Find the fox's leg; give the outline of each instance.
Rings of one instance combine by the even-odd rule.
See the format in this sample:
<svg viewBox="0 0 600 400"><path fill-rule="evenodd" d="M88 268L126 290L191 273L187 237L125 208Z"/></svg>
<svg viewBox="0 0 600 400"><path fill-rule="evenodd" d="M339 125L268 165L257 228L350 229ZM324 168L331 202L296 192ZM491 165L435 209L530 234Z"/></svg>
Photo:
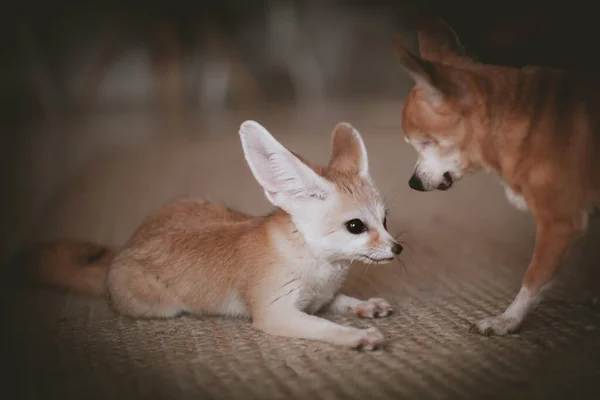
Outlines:
<svg viewBox="0 0 600 400"><path fill-rule="evenodd" d="M335 313L351 313L364 318L370 318L385 317L389 315L393 312L392 306L385 300L381 298L371 298L365 301L341 294L337 294L330 304L328 304L325 309Z"/></svg>
<svg viewBox="0 0 600 400"><path fill-rule="evenodd" d="M373 350L384 342L384 338L377 328L360 329L352 327L343 326L319 317L307 314L290 306L281 306L274 309L261 312L259 317L254 316L253 327L268 334L279 336L322 341L336 345L345 346L353 348L362 348L366 350Z"/></svg>
<svg viewBox="0 0 600 400"><path fill-rule="evenodd" d="M525 317L541 298L541 292L549 285L556 274L571 244L585 229L585 219L577 219L573 221L538 222L537 226L536 243L533 256L523 281L522 287L510 306L500 315L486 318L478 322L472 329L484 335L504 335L517 331Z"/></svg>
<svg viewBox="0 0 600 400"><path fill-rule="evenodd" d="M122 314L135 318L171 318L179 315L186 311L184 307L174 294L161 283L157 277L139 270L132 266L125 266L121 265L110 269L108 274L107 283L107 287L111 303L116 311Z"/></svg>

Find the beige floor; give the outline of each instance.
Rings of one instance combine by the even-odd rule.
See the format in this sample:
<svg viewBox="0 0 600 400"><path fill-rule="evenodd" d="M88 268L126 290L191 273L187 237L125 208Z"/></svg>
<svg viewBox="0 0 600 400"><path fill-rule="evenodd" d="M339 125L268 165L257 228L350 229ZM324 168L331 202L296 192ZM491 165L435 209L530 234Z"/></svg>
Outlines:
<svg viewBox="0 0 600 400"><path fill-rule="evenodd" d="M597 264L600 225L594 222L589 236L574 249L562 278L516 336L497 338L468 334L469 326L483 316L500 312L515 295L533 247L533 225L529 216L510 208L494 175L475 176L446 193L416 193L406 185L416 156L403 141L400 130L400 101L333 104L303 112L282 108L189 118L185 122L144 115L108 116L54 126L76 151L51 152L47 146L28 174L45 177L44 186L26 189L39 194L29 201L21 222L29 228L23 236L30 240L63 237L79 237L116 245L122 243L147 213L169 199L184 194L201 194L251 213L264 213L270 208L244 162L236 129L245 118L259 119L284 144L315 162L327 161L330 130L338 120L349 120L362 132L368 148L372 173L390 207L389 229L395 232L404 231L409 245L405 269L398 264L367 269L358 264L345 289L354 296L384 296L397 307L391 318L369 322L351 318L335 318L342 323L358 326L376 325L389 337L389 345L382 351L363 353L319 343L270 337L253 331L247 322L216 318L137 322L115 316L103 300L36 290L4 290L2 359L8 367L3 391L13 394L5 398L117 399L166 398L268 399L273 398L323 399L528 398L600 398L600 282ZM48 166L59 163L61 172L52 172ZM46 201L57 186L60 194Z"/></svg>

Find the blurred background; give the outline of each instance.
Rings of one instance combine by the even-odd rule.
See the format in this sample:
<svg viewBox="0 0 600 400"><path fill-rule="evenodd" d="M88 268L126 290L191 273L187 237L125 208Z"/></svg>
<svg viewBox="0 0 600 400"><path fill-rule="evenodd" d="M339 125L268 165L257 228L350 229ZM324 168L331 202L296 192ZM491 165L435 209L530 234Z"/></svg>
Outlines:
<svg viewBox="0 0 600 400"><path fill-rule="evenodd" d="M311 115L322 114L337 103L363 98L400 99L398 88L409 83L393 63L390 44L395 30L406 31L403 21L411 21L418 5L410 3L400 8L391 1L243 1L226 0L173 4L166 2L92 2L77 4L69 2L26 2L3 14L2 57L0 72L3 122L1 150L3 199L1 252L3 261L26 240L39 240L42 231L57 231L68 225L67 221L47 222L48 203L71 178L100 154L113 154L118 149L128 149L139 155L154 138L204 138L212 131L235 138L242 116L232 116L231 111L242 110L247 118L256 118L259 111L275 115L282 110L307 110ZM218 128L220 121L234 121L229 128Z"/></svg>
<svg viewBox="0 0 600 400"><path fill-rule="evenodd" d="M414 27L418 14L431 11L445 18L456 30L470 53L481 61L506 65L540 64L554 67L596 70L600 64L592 47L598 35L591 6L577 8L575 3L538 6L538 2L483 2L428 0L346 0L292 1L225 0L189 2L91 2L81 3L28 1L14 4L2 14L2 53L0 65L2 116L1 148L2 176L2 237L0 249L2 260L17 247L43 214L42 210L61 185L98 154L109 148L138 147L154 135L187 135L185 125L193 120L192 134L197 138L210 131L205 125L220 122L233 110L244 110L249 119L259 111L283 107L314 116L326 114L336 104L391 101L399 105L411 84L395 64L390 44L393 35L398 34L416 51ZM399 114L380 122L399 129ZM178 124L160 128L160 123Z"/></svg>

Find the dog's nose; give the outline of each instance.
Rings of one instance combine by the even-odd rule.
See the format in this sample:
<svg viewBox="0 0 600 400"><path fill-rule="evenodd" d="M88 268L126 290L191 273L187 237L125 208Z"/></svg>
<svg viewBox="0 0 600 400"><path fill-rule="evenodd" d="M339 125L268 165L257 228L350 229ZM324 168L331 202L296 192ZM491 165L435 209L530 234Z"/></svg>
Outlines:
<svg viewBox="0 0 600 400"><path fill-rule="evenodd" d="M443 177L446 182L451 184L453 181L451 174L449 172L445 172L443 175Z"/></svg>
<svg viewBox="0 0 600 400"><path fill-rule="evenodd" d="M443 175L444 180L443 181L438 187L438 190L440 190L444 191L449 189L453 184L453 179L450 173L449 172L445 172Z"/></svg>
<svg viewBox="0 0 600 400"><path fill-rule="evenodd" d="M399 243L395 243L392 247L391 250L395 255L399 255L402 252L403 248Z"/></svg>
<svg viewBox="0 0 600 400"><path fill-rule="evenodd" d="M413 174L409 180L408 184L410 185L408 186L414 190L421 191L425 191L423 184L420 178L415 174Z"/></svg>

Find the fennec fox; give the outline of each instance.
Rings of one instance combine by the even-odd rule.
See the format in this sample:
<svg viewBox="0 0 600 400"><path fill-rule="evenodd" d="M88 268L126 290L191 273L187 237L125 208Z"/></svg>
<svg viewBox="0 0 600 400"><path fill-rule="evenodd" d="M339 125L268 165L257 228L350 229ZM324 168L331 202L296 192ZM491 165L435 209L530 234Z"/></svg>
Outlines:
<svg viewBox="0 0 600 400"><path fill-rule="evenodd" d="M403 249L387 231L385 206L369 175L367 154L360 134L348 123L339 123L333 131L331 160L326 168L314 166L286 149L261 125L253 121L245 121L239 131L246 160L254 176L276 210L266 217L253 217L213 203L189 199L180 200L167 205L148 217L121 250L114 254L99 246L76 242L47 243L31 253L25 269L31 278L65 288L97 294L107 291L112 304L118 312L136 318L169 318L183 314L251 317L254 328L273 335L324 341L333 344L371 350L383 343L384 338L377 328L359 329L340 325L313 315L320 310L354 314L365 318L384 317L392 313L392 307L384 299L374 298L364 301L337 293L346 277L351 263L356 260L371 264L389 263Z"/></svg>

